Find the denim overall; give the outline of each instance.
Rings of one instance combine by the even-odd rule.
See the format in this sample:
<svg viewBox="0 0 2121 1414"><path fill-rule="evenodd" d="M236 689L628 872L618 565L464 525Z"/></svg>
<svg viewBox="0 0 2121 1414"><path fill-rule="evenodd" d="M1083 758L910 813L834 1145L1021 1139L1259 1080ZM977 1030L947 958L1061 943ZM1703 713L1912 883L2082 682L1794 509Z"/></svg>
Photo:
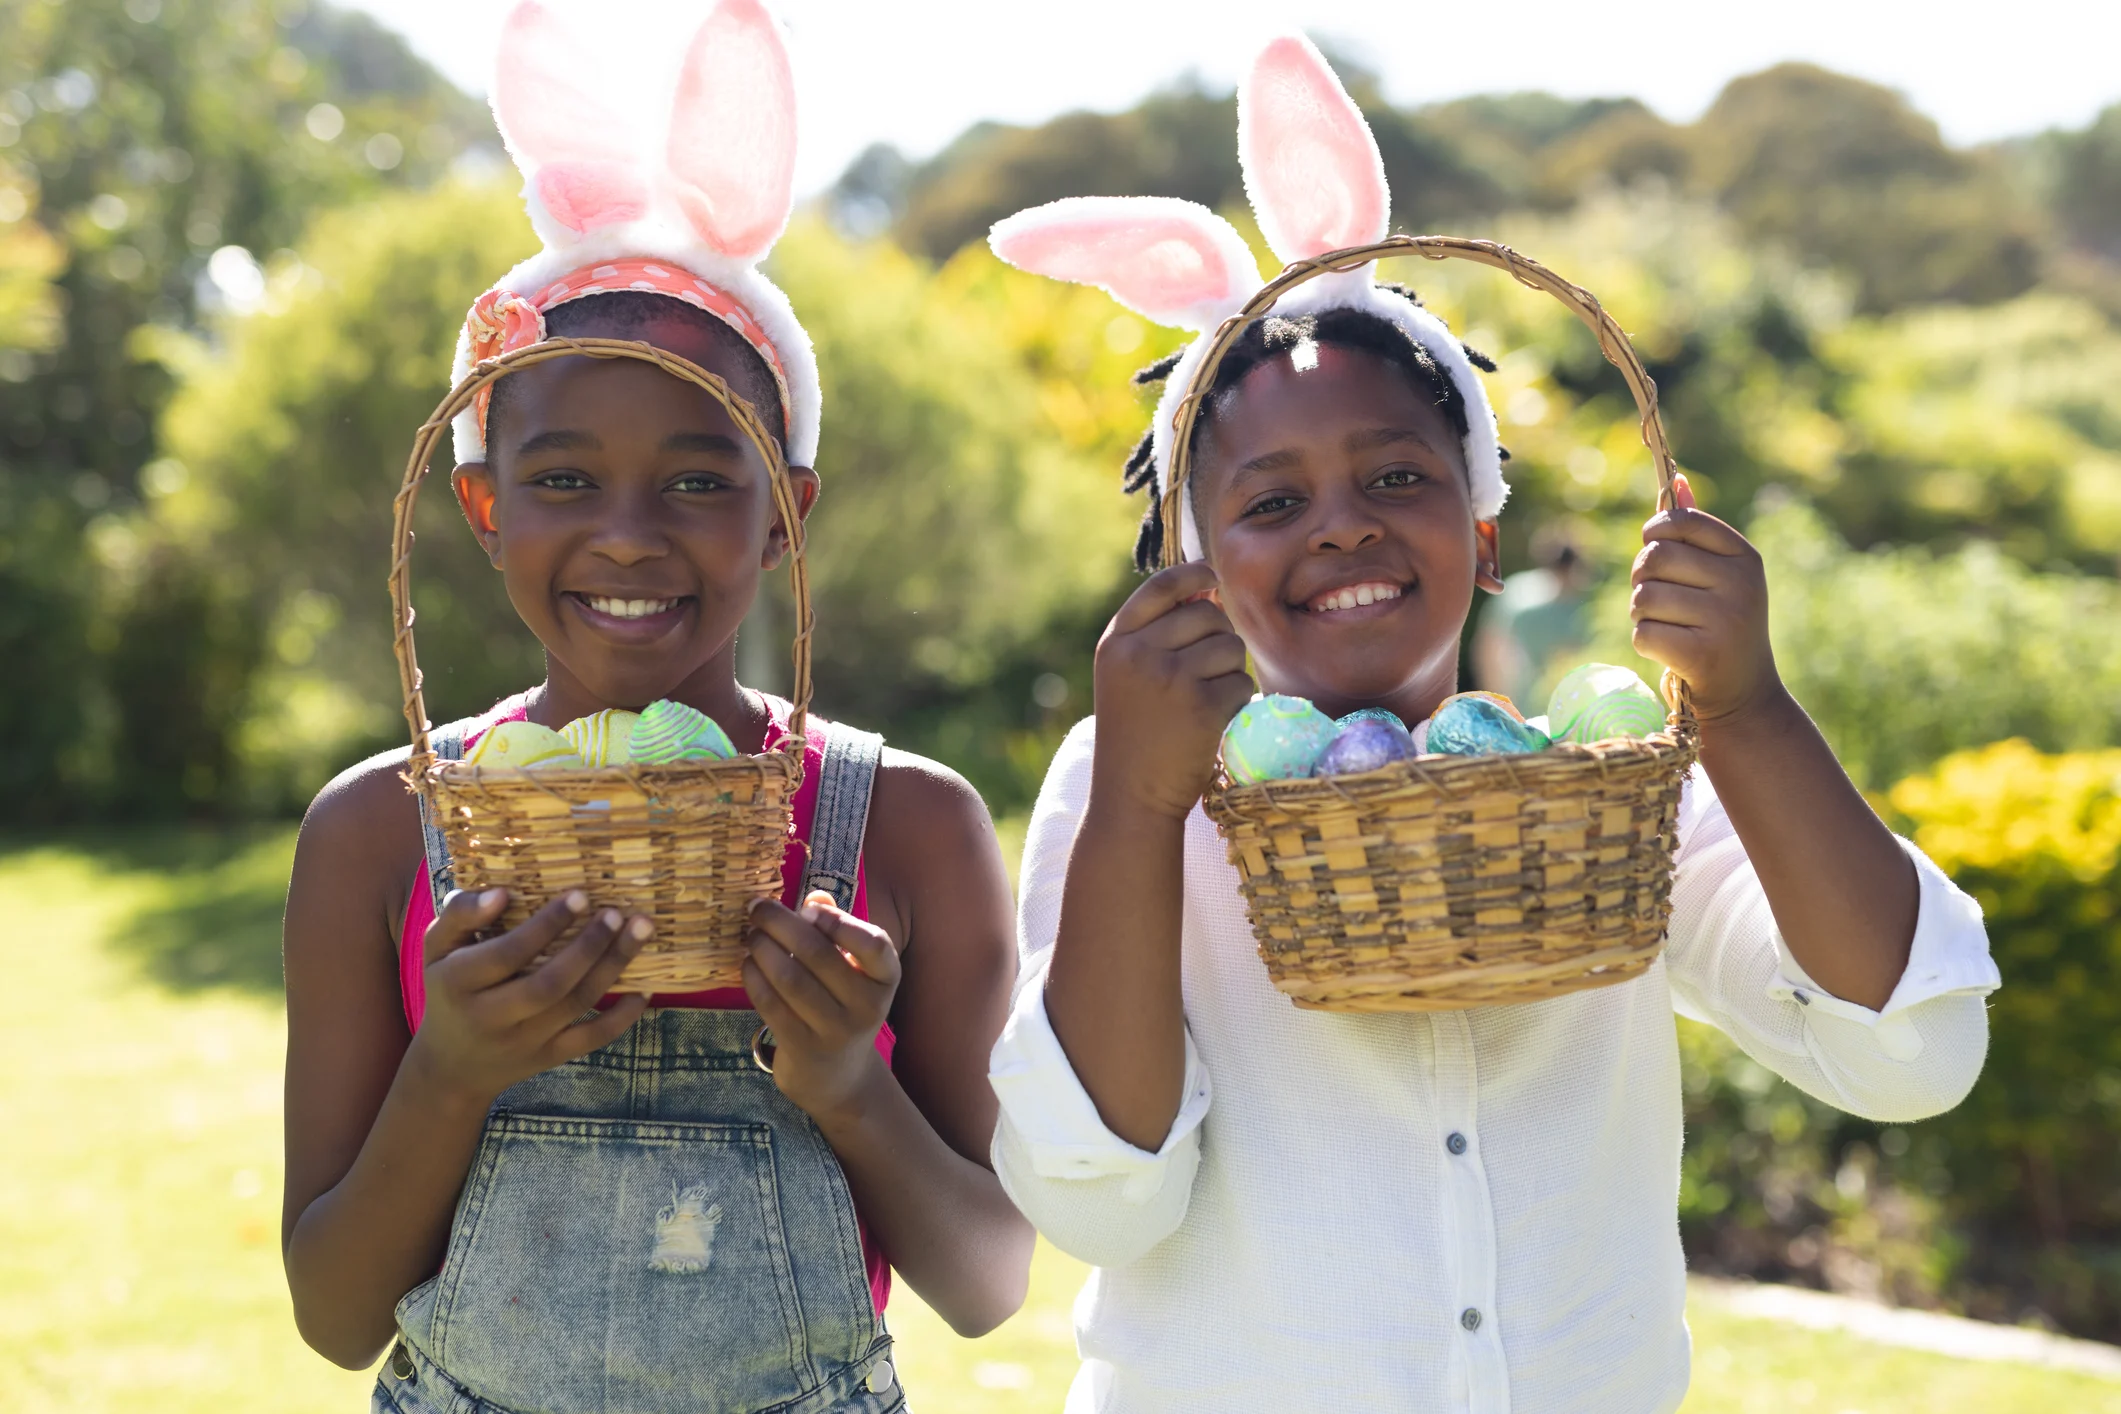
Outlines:
<svg viewBox="0 0 2121 1414"><path fill-rule="evenodd" d="M602 1049L510 1087L494 1104L459 1201L442 1271L407 1294L395 1311L400 1337L377 1380L373 1414L893 1414L906 1406L869 1288L851 1195L839 1163L819 1130L752 1059L757 1012L651 1008L626 1034ZM813 828L810 882L850 902L880 738L832 727ZM450 884L439 830L428 829L429 868L439 898ZM445 757L460 757L464 731L445 729L433 739Z"/></svg>

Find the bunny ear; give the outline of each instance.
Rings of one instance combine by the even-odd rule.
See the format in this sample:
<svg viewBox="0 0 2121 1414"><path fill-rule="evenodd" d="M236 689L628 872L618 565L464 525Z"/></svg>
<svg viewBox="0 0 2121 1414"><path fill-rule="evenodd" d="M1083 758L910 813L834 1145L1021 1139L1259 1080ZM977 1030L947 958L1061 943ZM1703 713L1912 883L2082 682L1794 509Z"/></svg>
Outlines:
<svg viewBox="0 0 2121 1414"><path fill-rule="evenodd" d="M1213 327L1260 284L1252 251L1229 223L1199 204L1171 198L1131 197L1079 197L1060 200L1013 215L994 225L990 234L990 247L1005 263L1030 272L1102 288L1127 307L1160 324L1199 330Z"/></svg>
<svg viewBox="0 0 2121 1414"><path fill-rule="evenodd" d="M794 85L789 60L779 30L760 0L722 0L696 33L686 55L673 105L666 157L666 183L671 198L703 241L718 253L745 264L761 260L779 236L791 211L796 142Z"/></svg>
<svg viewBox="0 0 2121 1414"><path fill-rule="evenodd" d="M636 219L647 211L649 189L627 121L587 89L578 78L585 61L581 44L538 0L521 0L504 23L492 93L492 108L503 139L546 215L575 233Z"/></svg>
<svg viewBox="0 0 2121 1414"><path fill-rule="evenodd" d="M1317 49L1305 38L1290 35L1273 41L1258 57L1239 92L1239 148L1247 193L1270 247L1285 263L1383 239L1389 228L1389 192L1378 147L1368 125Z"/></svg>

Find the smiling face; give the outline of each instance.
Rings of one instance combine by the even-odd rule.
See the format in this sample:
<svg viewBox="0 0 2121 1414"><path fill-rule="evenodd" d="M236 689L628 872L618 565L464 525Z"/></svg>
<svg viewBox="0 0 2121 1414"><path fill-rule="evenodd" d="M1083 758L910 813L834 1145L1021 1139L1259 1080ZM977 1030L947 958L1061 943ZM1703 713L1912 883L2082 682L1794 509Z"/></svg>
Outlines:
<svg viewBox="0 0 2121 1414"><path fill-rule="evenodd" d="M1462 447L1447 418L1409 373L1374 353L1308 342L1265 359L1219 397L1198 447L1194 475L1195 507L1226 611L1251 651L1263 690L1305 696L1335 716L1365 706L1385 706L1413 723L1456 689L1459 641L1475 587L1500 588L1493 527L1473 521Z"/></svg>
<svg viewBox="0 0 2121 1414"><path fill-rule="evenodd" d="M686 701L712 714L731 710L735 632L757 594L761 573L779 563L788 540L773 507L767 463L711 395L640 360L562 358L512 373L505 418L495 416L489 461L458 467L455 483L467 516L503 577L512 605L548 651L548 714L560 722L605 707L639 708L660 697ZM742 389L744 355L679 317L618 333L680 355ZM806 514L818 486L813 472L792 468L799 504Z"/></svg>

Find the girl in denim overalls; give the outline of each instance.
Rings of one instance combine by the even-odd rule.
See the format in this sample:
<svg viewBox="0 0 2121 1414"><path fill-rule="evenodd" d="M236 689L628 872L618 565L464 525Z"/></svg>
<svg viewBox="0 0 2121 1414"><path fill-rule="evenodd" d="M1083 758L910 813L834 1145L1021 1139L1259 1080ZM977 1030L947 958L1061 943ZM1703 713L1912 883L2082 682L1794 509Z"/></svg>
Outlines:
<svg viewBox="0 0 2121 1414"><path fill-rule="evenodd" d="M1032 1238L986 1165L996 1109L984 1066L1008 1005L1014 949L1008 887L992 828L975 793L945 769L812 719L781 900L757 906L742 990L612 999L609 986L649 938L649 921L558 897L518 927L486 938L506 898L451 892L451 859L401 779L402 751L355 766L317 797L298 847L285 932L290 1023L284 1249L299 1328L320 1353L354 1368L389 1350L373 1396L376 1410L596 1414L618 1411L893 1411L905 1405L881 1319L893 1267L962 1332L988 1330L1021 1304ZM754 753L786 742L789 706L735 682L735 630L789 541L773 510L763 462L712 398L645 362L564 358L512 373L456 425L459 504L548 658L546 682L482 715L435 731L438 754L460 756L497 722L525 718L553 727L590 712L668 697L699 707ZM645 159L594 95L577 87L580 48L531 0L509 18L493 99L545 247L474 304L457 368L551 336L623 338L662 347L718 374L781 434L802 511L814 501L819 392L810 346L785 299L755 268L786 221L792 166L792 96L780 36L755 0L723 0L686 49L667 141Z"/></svg>

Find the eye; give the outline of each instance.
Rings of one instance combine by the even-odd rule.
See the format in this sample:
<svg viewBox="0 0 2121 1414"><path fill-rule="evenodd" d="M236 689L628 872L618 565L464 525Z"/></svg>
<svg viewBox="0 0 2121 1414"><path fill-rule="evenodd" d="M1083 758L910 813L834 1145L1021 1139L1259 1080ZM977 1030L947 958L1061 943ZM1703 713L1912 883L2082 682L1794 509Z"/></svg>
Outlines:
<svg viewBox="0 0 2121 1414"><path fill-rule="evenodd" d="M712 493L728 489L730 484L726 479L713 473L700 471L682 474L671 483L667 489L673 492L696 495Z"/></svg>
<svg viewBox="0 0 2121 1414"><path fill-rule="evenodd" d="M542 489L567 492L594 489L594 483L585 475L577 471L565 469L558 469L542 473L533 478L531 484Z"/></svg>
<svg viewBox="0 0 2121 1414"><path fill-rule="evenodd" d="M1242 515L1247 518L1277 514L1299 506L1302 500L1294 495L1281 492L1267 493L1246 507Z"/></svg>
<svg viewBox="0 0 2121 1414"><path fill-rule="evenodd" d="M1398 465L1387 468L1378 475L1372 484L1381 488L1401 488L1419 485L1428 479L1426 473L1416 466Z"/></svg>

